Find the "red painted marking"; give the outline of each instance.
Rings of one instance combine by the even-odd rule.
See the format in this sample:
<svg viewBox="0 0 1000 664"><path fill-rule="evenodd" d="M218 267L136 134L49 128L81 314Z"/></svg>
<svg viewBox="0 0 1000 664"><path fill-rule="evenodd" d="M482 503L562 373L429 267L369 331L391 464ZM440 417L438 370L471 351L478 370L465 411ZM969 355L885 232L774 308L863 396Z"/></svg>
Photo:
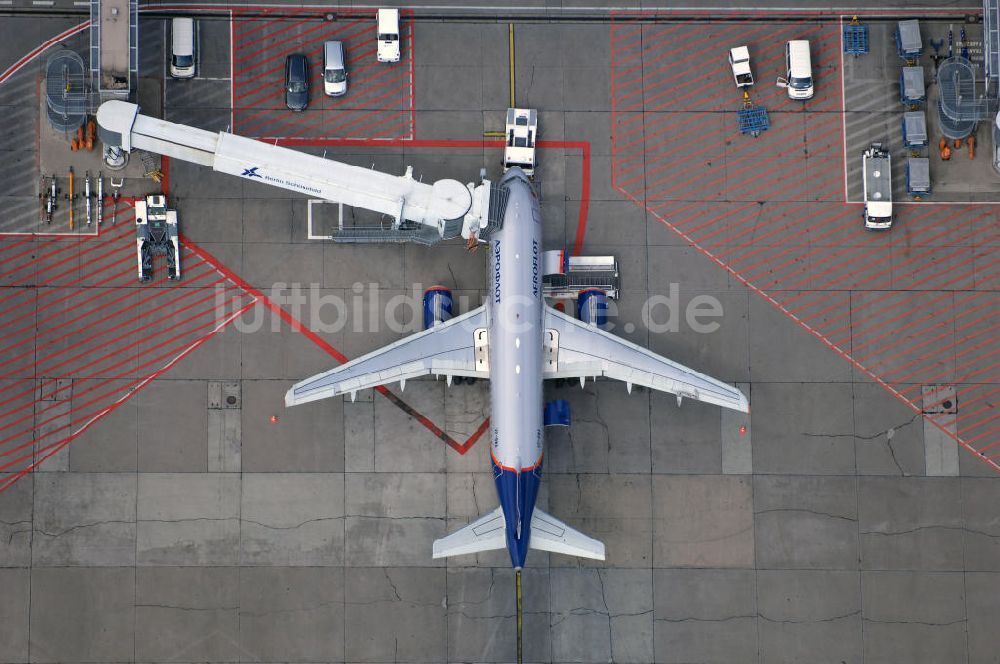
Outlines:
<svg viewBox="0 0 1000 664"><path fill-rule="evenodd" d="M348 28L357 24L357 22L341 27L337 27L333 32L305 42L300 50L312 61L322 59L323 43L328 40L335 38L345 41L354 40L367 33L367 29L363 28L349 34L343 34ZM249 107L251 108L284 92L282 83L284 74L284 61L248 78L243 82L248 83L273 74L278 81L277 92L269 94ZM275 85L275 81L270 80L240 95L237 99L243 99L271 86ZM311 69L314 73L320 71L322 67L312 66ZM240 73L252 70L256 64Z"/></svg>
<svg viewBox="0 0 1000 664"><path fill-rule="evenodd" d="M47 40L27 53L0 74L0 85L4 82L50 47L66 39L87 29L90 25L89 20L72 27Z"/></svg>
<svg viewBox="0 0 1000 664"><path fill-rule="evenodd" d="M257 61L252 65L241 70L236 71L237 75L242 75L266 63L271 62L300 50L301 43L297 43L291 47L277 52L269 56ZM279 40L277 46L288 43L294 39L300 42L308 35L331 26L321 22L307 30L283 40ZM242 61L247 60L245 57ZM271 49L264 49L265 51ZM238 59L237 62L242 60Z"/></svg>
<svg viewBox="0 0 1000 664"><path fill-rule="evenodd" d="M275 137L287 139L295 138L305 132L309 132L328 123L328 119L323 117L311 124L304 124L305 120L314 120L313 114L301 113L300 117L292 118L287 117L277 124L270 127L273 131ZM340 134L347 136L353 133L360 136L364 135L365 126L360 127L356 132L346 132L345 129L371 118L377 111L366 110L360 113L358 117L352 121L336 126L336 131ZM399 89L390 89L367 102L373 105L386 98L399 94ZM385 83L388 85L400 81L407 76L405 72ZM296 131L287 134L289 127L299 127ZM383 109L388 112L392 109ZM285 132L282 136L279 132ZM355 109L344 109L347 111ZM290 125L286 124L291 121Z"/></svg>
<svg viewBox="0 0 1000 664"><path fill-rule="evenodd" d="M935 290L946 290L953 284L966 278L968 274L975 274L975 268L973 267L965 273L960 272L958 275L947 281L936 285ZM887 299L893 296L896 292L889 292L865 303L865 307L873 307L883 302ZM911 284L911 288L922 284L939 276L939 275L932 273L920 280ZM851 312L847 311L827 320L827 325L831 322L845 318L851 318ZM851 329L851 321L847 325L836 328L830 334L837 334ZM832 309L832 307L828 307L814 316L818 316ZM905 301L899 304L890 304L887 308L893 308L907 302ZM917 292L914 297L920 294Z"/></svg>
<svg viewBox="0 0 1000 664"><path fill-rule="evenodd" d="M55 365L45 366L45 373L52 374L55 370L66 366L86 356L91 349L85 344L100 338L104 335L100 332L78 339L74 339L75 344L84 350L81 354L63 360ZM179 302L190 295L193 289L185 289L189 291L126 320L115 327L121 327L128 323L136 322L149 315ZM156 326L160 321L154 320L127 332L123 333L113 338L104 340L99 347L107 346L117 341L121 341L130 335ZM75 334L71 331L35 348L31 355L39 354L42 349L51 346L56 342L72 338ZM208 296L189 304L174 312L175 315L191 308L214 297L214 293ZM52 359L64 354L69 348L44 354L44 358L38 361L36 368L42 362ZM13 378L17 370L0 375L0 378ZM75 369L79 370L91 366L95 362L91 362ZM5 360L0 366L8 364L11 360Z"/></svg>
<svg viewBox="0 0 1000 664"><path fill-rule="evenodd" d="M185 237L182 243L228 278L265 305L295 331L299 331L339 362L346 362L347 358L307 327L209 254ZM414 140L390 139L376 143L361 139L287 139L275 141L277 144L319 147L371 147L375 145L391 147L409 146L415 148L469 148L478 149L503 147L503 141ZM590 171L590 142L550 141L538 141L539 149L555 148L580 149L582 154L582 182L580 211L574 247L574 251L578 253L585 237L589 203ZM377 391L416 419L431 432L461 454L466 453L481 436L488 426L488 420L483 422L474 434L464 444L454 440L428 419L411 408L397 396L385 388L377 388ZM166 173L169 160L164 159L164 167Z"/></svg>
<svg viewBox="0 0 1000 664"><path fill-rule="evenodd" d="M348 362L348 358L284 309L218 261L187 238L182 238L184 244L191 247L202 259L211 264L219 271L258 301L262 303L275 315L290 326L292 330L302 334L340 363ZM475 441L471 439L464 445L454 440L427 418L413 409L400 398L383 386L379 386L374 389L400 407L433 433L461 454L465 453Z"/></svg>
<svg viewBox="0 0 1000 664"><path fill-rule="evenodd" d="M297 37L297 34L261 49L249 50L250 47L304 25L307 21L299 20L292 20L282 17L266 22L262 25L256 26L241 37L237 50L238 53L250 51L248 55L236 58L232 61L237 64L244 62L266 51L270 48L283 44ZM244 40L249 36L263 31L274 24L282 22L288 23L287 25L279 29L271 31L253 40Z"/></svg>
<svg viewBox="0 0 1000 664"><path fill-rule="evenodd" d="M64 426L52 429L41 435L36 434L32 440L1 452L0 457L5 457L48 438L72 426L71 422ZM163 331L170 331L207 314L212 314L216 306L211 310L203 311L172 326ZM195 331L213 326L217 319L214 315L211 320L194 328L184 331L172 340L168 340L168 344L184 335ZM18 437L33 432L35 426L0 440L0 445L5 445ZM86 406L92 405L99 400L94 399L70 409L66 414L71 415L79 411ZM220 305L227 306L239 300L242 296L236 295ZM63 414L37 424L39 426L50 423L62 418ZM124 348L141 345L146 339L141 339ZM7 466L0 466L1 470Z"/></svg>
<svg viewBox="0 0 1000 664"><path fill-rule="evenodd" d="M0 406L4 406L33 393L33 388L29 388L28 390L14 394L3 401L0 401ZM99 363L101 360L123 355L120 349L116 349L101 357L97 358L95 362ZM132 360L126 356L125 359L115 364L102 368L101 371L108 371ZM58 395L64 389L68 389L69 386L55 389L50 396ZM98 375L99 371L89 375L78 377L80 379L89 379ZM208 275L207 273L198 273L189 278L198 279ZM4 389L0 390L0 395L6 394L12 387L9 387ZM127 287L123 289L134 292L134 289ZM33 372L37 375L39 371Z"/></svg>
<svg viewBox="0 0 1000 664"><path fill-rule="evenodd" d="M681 174L669 154L682 154L688 162L710 152L719 134L717 119L705 116L684 125L684 135L674 138L653 110L696 97L699 107L712 108L703 95L694 96L687 88L680 94L650 77L651 63L661 55L644 49L635 27L612 24L612 185L630 200L652 212L658 220L914 410L920 410L907 395L940 375L961 382L996 371L986 359L1000 350L988 331L994 295L960 297L934 292L948 286L988 283L990 271L981 268L993 251L976 248L983 211L977 209L975 219L947 218L954 209L908 213L905 246L900 238L864 240L857 217L860 206L824 205L804 219L801 213L814 199L834 200L835 191L818 180L828 173L846 172L843 144L846 133L844 114L835 98L844 85L832 86L832 76L841 74L839 63L833 63L830 86L807 105L809 110L831 108L830 124L796 113L778 115L789 129L765 135L764 152L785 134L809 130L810 155L796 160L807 172L807 180L800 179L801 195L785 186L784 178L757 185L770 175L755 143L727 141L725 170L698 174L697 179ZM920 346L899 353L898 335L884 333L906 319L906 305L889 293L862 302L863 328L845 312L838 311L844 300L833 289L873 280L909 288L932 287L906 297L912 301L927 292L914 319L906 320L908 338L919 334L926 345L947 343L934 351L958 355L959 366L932 367ZM868 359L846 354L839 346L853 340L866 346L873 363L894 363L893 376L911 369L919 384L905 386L866 366ZM814 62L822 71L839 46L839 31L821 27L819 39L814 41ZM756 195L772 201L787 190L798 200L778 208L754 209ZM790 110L799 108L776 91L756 100ZM851 332L839 345L831 342L829 334L802 321L803 315L838 333ZM735 182L752 153L754 183L751 188ZM994 422L975 421L966 437L992 435ZM629 117L629 97L635 97L644 94L642 110ZM684 139L708 128L711 133L699 145ZM684 201L651 202L670 195L670 186L682 196ZM941 425L937 426L973 453L976 449ZM959 316L951 315L942 305L968 306ZM853 245L847 248L820 246L842 238ZM763 289L757 275L769 286L783 290L772 295ZM791 292L811 284L826 291ZM634 76L622 76L627 71L645 73L640 84ZM637 49L646 60L638 66L634 58ZM687 40L686 49L697 50L701 44ZM888 308L876 309L871 301L886 302ZM706 195L727 199L714 205ZM653 148L663 154L650 162ZM884 253L892 262L873 258ZM635 14L611 12L614 18ZM973 247L955 247L964 240ZM723 171L731 184L720 180ZM939 333L947 328L952 338ZM654 97L663 95L665 106ZM945 246L933 246L947 239Z"/></svg>
<svg viewBox="0 0 1000 664"><path fill-rule="evenodd" d="M98 260L109 257L110 253L106 253L91 257L89 254L102 248L102 245L81 240L76 245L68 244L59 250L46 253L23 265L10 271L11 272L44 262L44 266L29 274L25 274L19 282L11 283L5 286L21 286L39 284L48 284L71 275L79 268L74 266L57 274L41 278L47 271L83 257L87 255L87 260ZM83 251L66 257L54 263L48 263L47 260L67 250L79 249L79 245L87 244ZM0 305L17 296L16 292L11 295L0 299Z"/></svg>
<svg viewBox="0 0 1000 664"><path fill-rule="evenodd" d="M145 388L152 380L156 379L185 358L210 339L255 303L251 302L218 325L209 333L198 339L162 368L154 372L147 377L128 394L124 395L112 404L95 414L65 439L48 445L12 461L0 466L0 470L9 469L23 461L32 460L32 463L0 480L0 492L4 491L25 475L31 472L49 458L64 448L81 435L100 419L118 408L133 395Z"/></svg>
<svg viewBox="0 0 1000 664"><path fill-rule="evenodd" d="M643 110L645 105L655 99L675 91L672 83L681 79L681 84L684 84L683 78L692 74L692 68L684 66L693 63L702 64L705 59L722 52L725 58L725 49L720 49L719 45L728 42L733 34L745 29L745 26L726 26L718 35L690 41L692 46L703 44L707 46L696 50L684 49L684 56L655 68L650 67L669 57L678 55L675 47L656 49L661 53L648 60L644 59L640 66L644 85L639 89L619 96L618 102L622 103L637 95L643 95L643 100L622 109L625 113ZM654 80L659 92L646 98L647 82ZM753 34L762 32L766 27L760 26L749 32ZM658 78L658 74L673 72L673 74L664 78ZM625 76L636 70L623 72L619 75ZM643 57L650 50L643 47Z"/></svg>
<svg viewBox="0 0 1000 664"><path fill-rule="evenodd" d="M34 421L34 426L18 432L0 441L1 446L44 425L58 420L73 413L78 408L55 416L46 420L38 421L38 416L58 407L60 402L54 402L51 406L39 408L39 404L44 403L43 399L36 399L33 413L30 409L25 415L0 427L1 432L21 422ZM189 341L185 338L179 346L172 347L168 345L193 332L212 326L215 319L214 315L212 320L184 331L156 345L168 349L164 352L150 357L136 367L136 371L152 366L172 356ZM130 369L103 379L86 389L73 389L71 397L75 403L83 396L103 386L130 377L133 373ZM87 375L73 377L74 384L92 381L117 368L135 361L135 357L127 356L114 364L102 367ZM137 378L131 382L115 388L89 401L78 404L82 407L98 402L103 398L131 387L143 379ZM178 328L185 324L212 312L208 311L184 320L180 323L147 338L147 340ZM50 396L54 396L66 390L72 389L71 384L52 391ZM31 389L19 393L18 398L31 395L35 390ZM236 296L226 301L223 306L237 302L240 298ZM104 356L106 358L120 356L120 352L115 351ZM141 341L132 346L141 345Z"/></svg>

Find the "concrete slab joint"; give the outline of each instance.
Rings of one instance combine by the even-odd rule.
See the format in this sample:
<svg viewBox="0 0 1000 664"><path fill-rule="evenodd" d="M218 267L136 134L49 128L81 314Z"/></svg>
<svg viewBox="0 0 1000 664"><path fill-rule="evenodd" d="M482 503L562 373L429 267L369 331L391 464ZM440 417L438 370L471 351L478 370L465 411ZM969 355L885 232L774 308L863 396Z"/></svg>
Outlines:
<svg viewBox="0 0 1000 664"><path fill-rule="evenodd" d="M241 383L237 381L209 381L207 402L208 412L208 471L213 472L241 472L242 425L242 396Z"/></svg>
<svg viewBox="0 0 1000 664"><path fill-rule="evenodd" d="M925 452L926 474L930 476L957 476L959 472L959 447L956 441L958 437L957 431L958 405L956 389L951 385L923 385L921 389Z"/></svg>

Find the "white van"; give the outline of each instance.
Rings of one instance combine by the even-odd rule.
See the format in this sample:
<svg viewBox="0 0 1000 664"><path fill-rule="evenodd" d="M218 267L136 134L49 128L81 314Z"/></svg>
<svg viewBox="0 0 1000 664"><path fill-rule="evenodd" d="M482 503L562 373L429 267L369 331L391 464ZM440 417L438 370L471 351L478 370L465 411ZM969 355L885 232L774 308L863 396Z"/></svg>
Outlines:
<svg viewBox="0 0 1000 664"><path fill-rule="evenodd" d="M399 23L399 9L379 9L377 13L377 61L382 62L398 62L400 58Z"/></svg>
<svg viewBox="0 0 1000 664"><path fill-rule="evenodd" d="M178 79L186 79L193 78L196 74L197 38L197 30L195 20L191 18L173 18L171 28L171 56L169 72L172 77Z"/></svg>
<svg viewBox="0 0 1000 664"><path fill-rule="evenodd" d="M777 86L786 88L789 98L800 100L812 99L814 92L814 87L811 64L810 47L808 40L795 40L787 42L785 50L785 66L786 76L777 78Z"/></svg>
<svg viewBox="0 0 1000 664"><path fill-rule="evenodd" d="M329 96L341 96L347 93L348 81L345 52L342 41L326 41L324 45L324 58L323 71L324 93Z"/></svg>

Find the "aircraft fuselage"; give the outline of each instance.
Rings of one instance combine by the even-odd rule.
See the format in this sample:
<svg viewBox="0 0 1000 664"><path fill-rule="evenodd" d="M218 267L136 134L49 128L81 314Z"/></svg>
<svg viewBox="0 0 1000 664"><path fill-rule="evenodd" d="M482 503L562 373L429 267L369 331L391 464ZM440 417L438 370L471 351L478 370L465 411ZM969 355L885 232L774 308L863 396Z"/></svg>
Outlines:
<svg viewBox="0 0 1000 664"><path fill-rule="evenodd" d="M501 229L490 237L490 291L488 295L491 409L490 452L496 487L505 518L507 545L514 569L522 568L527 553L531 520L541 478L543 454L543 337L542 314L544 305L541 268L542 230L539 204L529 181L520 169L510 169L499 185L510 189Z"/></svg>

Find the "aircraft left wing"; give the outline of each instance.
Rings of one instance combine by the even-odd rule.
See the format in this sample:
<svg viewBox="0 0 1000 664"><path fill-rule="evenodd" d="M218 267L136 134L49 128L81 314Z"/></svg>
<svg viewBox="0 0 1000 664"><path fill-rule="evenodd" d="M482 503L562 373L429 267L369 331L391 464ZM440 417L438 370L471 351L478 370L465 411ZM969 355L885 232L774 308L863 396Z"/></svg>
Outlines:
<svg viewBox="0 0 1000 664"><path fill-rule="evenodd" d="M580 378L604 376L626 382L627 386L640 385L653 389L744 412L750 411L748 401L739 389L665 358L635 344L571 317L550 307L546 307L544 314L546 357L550 358L545 366L543 378Z"/></svg>
<svg viewBox="0 0 1000 664"><path fill-rule="evenodd" d="M353 394L364 389L430 374L489 378L488 365L481 357L477 363L477 355L485 354L487 322L485 306L410 336L330 370L296 383L285 395L286 407L344 394ZM483 338L477 341L477 335Z"/></svg>

